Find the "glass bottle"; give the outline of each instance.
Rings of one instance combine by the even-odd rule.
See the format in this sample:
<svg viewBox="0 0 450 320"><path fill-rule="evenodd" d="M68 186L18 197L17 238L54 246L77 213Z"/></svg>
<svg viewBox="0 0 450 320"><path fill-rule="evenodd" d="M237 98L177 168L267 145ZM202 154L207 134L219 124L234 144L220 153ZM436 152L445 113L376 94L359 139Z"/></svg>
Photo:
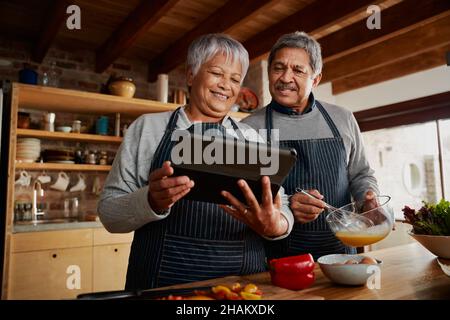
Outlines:
<svg viewBox="0 0 450 320"><path fill-rule="evenodd" d="M56 62L54 61L52 61L50 69L48 73L48 85L54 87L58 87L59 85L59 76L56 67Z"/></svg>

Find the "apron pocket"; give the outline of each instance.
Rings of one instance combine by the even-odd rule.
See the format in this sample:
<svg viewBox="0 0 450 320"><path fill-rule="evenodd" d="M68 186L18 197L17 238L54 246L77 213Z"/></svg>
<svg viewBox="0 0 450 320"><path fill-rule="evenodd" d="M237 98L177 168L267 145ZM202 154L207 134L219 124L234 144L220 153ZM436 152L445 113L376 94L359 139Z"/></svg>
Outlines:
<svg viewBox="0 0 450 320"><path fill-rule="evenodd" d="M159 274L157 281L157 286L166 286L180 283L206 280L208 279L240 274L243 263L244 241L238 240L214 240L202 239L166 234L165 236Z"/></svg>

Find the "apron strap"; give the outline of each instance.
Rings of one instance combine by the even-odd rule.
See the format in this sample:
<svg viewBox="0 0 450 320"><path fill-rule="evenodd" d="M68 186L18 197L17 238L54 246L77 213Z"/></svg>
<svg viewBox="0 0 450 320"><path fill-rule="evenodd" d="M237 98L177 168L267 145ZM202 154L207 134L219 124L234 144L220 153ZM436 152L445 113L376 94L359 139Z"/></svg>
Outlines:
<svg viewBox="0 0 450 320"><path fill-rule="evenodd" d="M328 113L319 101L315 100L315 103L328 125L333 134L334 138L340 138L341 136L334 122L331 118ZM269 104L266 108L266 114L265 121L267 132L267 140L270 145L271 142L271 131L273 127L273 109L271 104Z"/></svg>
<svg viewBox="0 0 450 320"><path fill-rule="evenodd" d="M320 102L316 100L315 102L322 115L326 121L335 138L340 138L341 136L334 122L331 118L328 113L325 109L321 104Z"/></svg>
<svg viewBox="0 0 450 320"><path fill-rule="evenodd" d="M272 106L270 103L266 108L266 114L265 121L267 133L267 144L271 145L271 131L273 127L273 117Z"/></svg>
<svg viewBox="0 0 450 320"><path fill-rule="evenodd" d="M246 140L243 134L242 133L242 132L238 126L235 120L230 117L229 118L230 120L233 127L233 128L240 139L244 141Z"/></svg>

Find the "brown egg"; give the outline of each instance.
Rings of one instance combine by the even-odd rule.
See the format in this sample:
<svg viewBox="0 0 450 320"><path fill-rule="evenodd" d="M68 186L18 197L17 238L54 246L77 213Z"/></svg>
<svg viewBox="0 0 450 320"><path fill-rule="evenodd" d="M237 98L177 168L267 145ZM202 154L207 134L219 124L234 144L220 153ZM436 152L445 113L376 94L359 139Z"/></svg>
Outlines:
<svg viewBox="0 0 450 320"><path fill-rule="evenodd" d="M352 259L350 259L346 261L345 264L358 264L358 262Z"/></svg>
<svg viewBox="0 0 450 320"><path fill-rule="evenodd" d="M360 264L377 264L377 261L374 259L370 257L364 257L360 262Z"/></svg>

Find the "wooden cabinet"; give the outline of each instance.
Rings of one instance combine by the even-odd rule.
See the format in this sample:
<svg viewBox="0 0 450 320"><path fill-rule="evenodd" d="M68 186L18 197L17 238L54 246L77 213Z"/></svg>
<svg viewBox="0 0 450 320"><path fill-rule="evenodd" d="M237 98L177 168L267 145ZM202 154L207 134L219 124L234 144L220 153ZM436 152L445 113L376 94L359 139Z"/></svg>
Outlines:
<svg viewBox="0 0 450 320"><path fill-rule="evenodd" d="M102 245L93 247L93 292L103 291L123 290L125 285L126 275L131 244L115 244L111 245Z"/></svg>
<svg viewBox="0 0 450 320"><path fill-rule="evenodd" d="M11 257L11 267L9 281L8 299L62 299L75 298L79 294L92 291L92 247L84 247L80 248L58 249L13 253Z"/></svg>
<svg viewBox="0 0 450 320"><path fill-rule="evenodd" d="M123 234L111 234L103 228L89 229L19 233L13 234L11 241L11 253L9 261L9 276L7 280L7 295L3 298L12 299L68 299L75 298L79 294L87 292L99 291L120 290L124 289L128 261L133 233Z"/></svg>
<svg viewBox="0 0 450 320"><path fill-rule="evenodd" d="M93 234L93 292L104 291L123 290L125 285L126 275L128 264L128 259L130 251L133 233L121 234L112 234L102 228L94 229Z"/></svg>

